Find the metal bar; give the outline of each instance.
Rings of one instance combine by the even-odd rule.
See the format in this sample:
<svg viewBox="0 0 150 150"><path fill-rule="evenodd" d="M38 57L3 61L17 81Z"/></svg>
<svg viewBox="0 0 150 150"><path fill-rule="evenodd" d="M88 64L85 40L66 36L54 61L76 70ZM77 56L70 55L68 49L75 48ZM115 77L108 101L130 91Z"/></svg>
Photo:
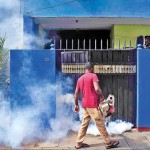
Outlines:
<svg viewBox="0 0 150 150"><path fill-rule="evenodd" d="M83 48L85 51L85 38L83 41Z"/></svg>
<svg viewBox="0 0 150 150"><path fill-rule="evenodd" d="M91 39L89 39L89 49L91 49Z"/></svg>
<svg viewBox="0 0 150 150"><path fill-rule="evenodd" d="M57 50L62 49L64 44L62 43L65 42L66 42L65 45L64 49L66 50L83 49L85 50L86 48L92 50L102 50L106 50L110 48L110 45L111 45L111 48L112 50L115 49L115 43L113 39L111 42L112 44L110 44L109 40L110 39L105 39L107 40L103 41L103 39L100 39L100 46L98 47L97 39L92 40L92 39L87 40L89 41L85 41L85 39L82 41L80 41L80 39L77 40L76 47L74 47L74 41L75 43L74 39L70 40L66 39L67 40L60 39L59 42L59 46L55 49ZM127 41L125 40L123 44L121 40L118 40L118 49L116 46L117 50L120 49L132 49L134 42L131 40ZM53 42L56 47L56 42L57 42L55 38L53 41ZM104 49L103 44L103 42L106 42L105 45L106 45L105 49ZM69 45L69 42L72 42L72 47L69 47L70 43ZM89 47L86 47L86 43L89 42ZM83 46L79 45L83 42ZM93 48L92 46L91 44L93 44ZM92 43L93 42L95 43Z"/></svg>
<svg viewBox="0 0 150 150"><path fill-rule="evenodd" d="M124 42L124 49L126 49L126 39Z"/></svg>
<svg viewBox="0 0 150 150"><path fill-rule="evenodd" d="M60 39L60 49L62 49L62 39Z"/></svg>
<svg viewBox="0 0 150 150"><path fill-rule="evenodd" d="M78 38L78 50L80 49L80 45L79 47L80 42Z"/></svg>
<svg viewBox="0 0 150 150"><path fill-rule="evenodd" d="M66 49L68 49L68 40L66 38Z"/></svg>
<svg viewBox="0 0 150 150"><path fill-rule="evenodd" d="M97 48L97 40L95 38L95 51Z"/></svg>
<svg viewBox="0 0 150 150"><path fill-rule="evenodd" d="M108 38L107 40L107 50L108 48Z"/></svg>
<svg viewBox="0 0 150 150"><path fill-rule="evenodd" d="M74 47L74 45L73 47L74 43L74 40L72 38L72 51Z"/></svg>
<svg viewBox="0 0 150 150"><path fill-rule="evenodd" d="M103 43L102 38L100 42L101 48L102 51Z"/></svg>
<svg viewBox="0 0 150 150"><path fill-rule="evenodd" d="M56 49L56 39L54 37L54 45Z"/></svg>

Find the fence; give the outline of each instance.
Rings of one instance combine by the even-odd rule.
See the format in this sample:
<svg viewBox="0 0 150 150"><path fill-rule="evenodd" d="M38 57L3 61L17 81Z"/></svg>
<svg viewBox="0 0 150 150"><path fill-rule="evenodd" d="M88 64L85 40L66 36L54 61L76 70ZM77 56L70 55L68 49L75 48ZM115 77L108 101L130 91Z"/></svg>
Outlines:
<svg viewBox="0 0 150 150"><path fill-rule="evenodd" d="M72 40L64 39L51 39L51 43L50 41L49 44L46 49L55 48L57 50L99 50L108 49L106 50L111 49L134 49L137 44L137 42L135 41L130 40L126 41L122 41L120 40L116 41L112 40L111 41L107 39L106 40L100 39L102 40L92 39L87 40L83 39L84 40L76 39L70 39Z"/></svg>

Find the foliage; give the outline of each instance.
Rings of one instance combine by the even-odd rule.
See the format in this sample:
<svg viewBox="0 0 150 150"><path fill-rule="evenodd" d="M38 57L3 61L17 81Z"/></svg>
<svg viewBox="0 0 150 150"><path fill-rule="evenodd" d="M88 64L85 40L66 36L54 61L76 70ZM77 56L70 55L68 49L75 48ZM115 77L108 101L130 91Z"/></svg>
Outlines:
<svg viewBox="0 0 150 150"><path fill-rule="evenodd" d="M2 91L7 98L8 94L7 96L8 93L5 91L8 91L9 79L9 50L4 48L4 44L6 39L6 37L0 37L0 91Z"/></svg>
<svg viewBox="0 0 150 150"><path fill-rule="evenodd" d="M0 37L0 63L2 64L3 59L4 49L5 38L3 37L4 38Z"/></svg>

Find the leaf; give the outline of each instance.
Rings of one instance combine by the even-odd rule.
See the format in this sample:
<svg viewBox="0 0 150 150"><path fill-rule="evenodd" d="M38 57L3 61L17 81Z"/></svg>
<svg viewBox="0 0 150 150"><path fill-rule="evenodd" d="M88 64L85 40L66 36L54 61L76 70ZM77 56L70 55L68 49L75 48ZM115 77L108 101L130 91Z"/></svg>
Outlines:
<svg viewBox="0 0 150 150"><path fill-rule="evenodd" d="M6 40L6 37L0 37L0 89L4 94L7 100L8 96L7 90L8 88L8 84L7 86L6 80L10 78L9 77L8 65L10 57L9 56L9 50L4 48L4 44ZM6 96L6 92L7 94L7 96Z"/></svg>

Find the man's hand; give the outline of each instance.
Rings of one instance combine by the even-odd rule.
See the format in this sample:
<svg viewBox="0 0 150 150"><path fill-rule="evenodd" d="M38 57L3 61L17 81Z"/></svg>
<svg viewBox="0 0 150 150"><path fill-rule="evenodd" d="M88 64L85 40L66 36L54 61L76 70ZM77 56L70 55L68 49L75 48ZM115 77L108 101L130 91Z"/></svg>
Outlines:
<svg viewBox="0 0 150 150"><path fill-rule="evenodd" d="M79 90L80 89L76 88L75 93L75 107L74 108L75 112L79 112L78 99L79 94Z"/></svg>
<svg viewBox="0 0 150 150"><path fill-rule="evenodd" d="M75 112L79 112L79 106L77 105L76 104L74 108Z"/></svg>

